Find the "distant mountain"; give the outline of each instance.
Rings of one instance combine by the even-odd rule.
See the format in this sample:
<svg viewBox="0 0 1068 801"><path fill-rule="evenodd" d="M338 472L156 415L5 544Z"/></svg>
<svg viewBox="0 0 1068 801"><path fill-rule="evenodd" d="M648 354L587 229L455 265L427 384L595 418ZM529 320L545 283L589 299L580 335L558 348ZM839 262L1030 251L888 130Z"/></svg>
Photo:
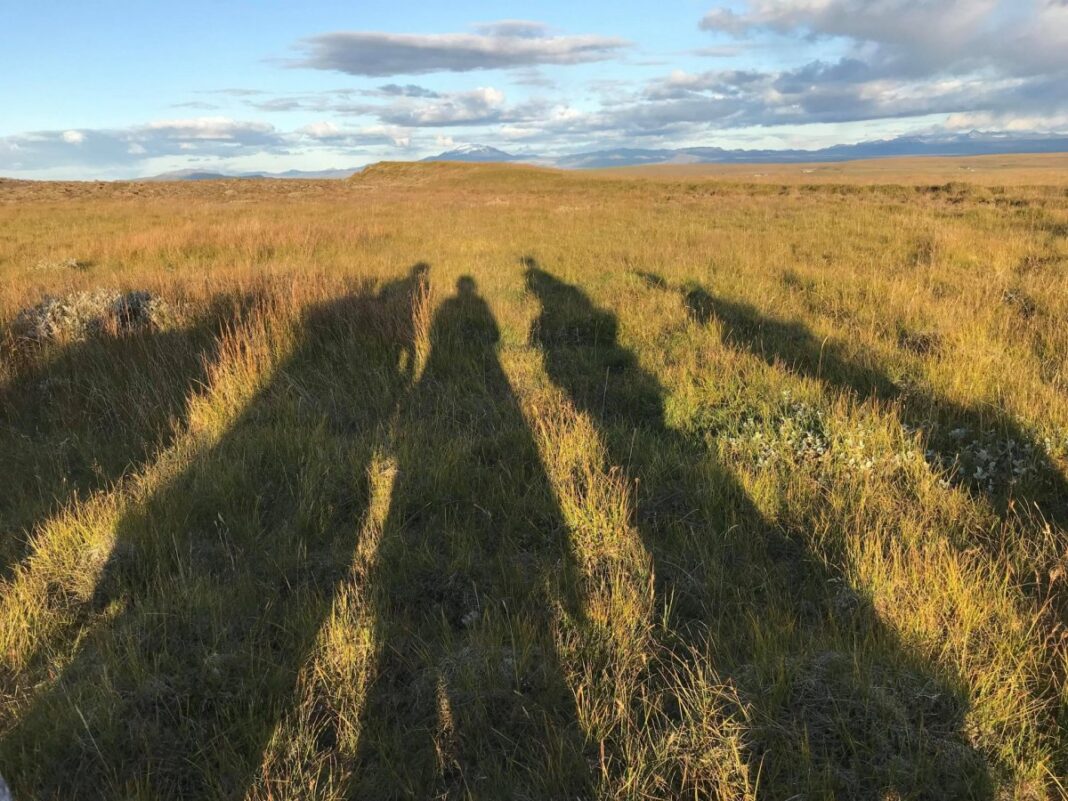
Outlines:
<svg viewBox="0 0 1068 801"><path fill-rule="evenodd" d="M537 160L533 157L510 154L506 152L490 146L473 144L466 144L459 146L452 150L437 155L422 159L422 161L489 162L530 161Z"/></svg>
<svg viewBox="0 0 1068 801"><path fill-rule="evenodd" d="M663 164L735 163L739 164L829 162L889 157L926 156L960 156L1068 152L1068 135L1028 133L1012 134L973 131L957 134L914 135L811 150L789 149L780 150L768 149L753 150L696 147L669 149L616 148L552 157L510 153L488 145L465 144L421 161L480 162L520 162L569 169L588 169ZM234 173L191 169L174 171L143 179L147 181L185 181L235 179L344 179L359 171L355 168L317 171L302 171Z"/></svg>
<svg viewBox="0 0 1068 801"><path fill-rule="evenodd" d="M354 169L338 169L318 171L306 171L292 170L276 173L261 172L239 173L228 173L190 169L179 170L163 173L155 176L139 179L145 181L183 181L245 179L342 179L349 177L359 170Z"/></svg>
<svg viewBox="0 0 1068 801"><path fill-rule="evenodd" d="M840 161L900 156L963 156L1032 153L1068 152L1068 135L1038 134L1005 134L974 131L960 134L918 135L810 150L789 149L785 150L764 149L752 150L699 147L668 149L617 148L546 158L529 155L514 155L486 145L467 145L423 160L428 161L521 161L570 169L605 168L670 163L792 163Z"/></svg>
<svg viewBox="0 0 1068 801"><path fill-rule="evenodd" d="M184 181L215 180L236 177L217 172L205 171L193 169L183 169L164 173L154 176L140 179L146 181Z"/></svg>

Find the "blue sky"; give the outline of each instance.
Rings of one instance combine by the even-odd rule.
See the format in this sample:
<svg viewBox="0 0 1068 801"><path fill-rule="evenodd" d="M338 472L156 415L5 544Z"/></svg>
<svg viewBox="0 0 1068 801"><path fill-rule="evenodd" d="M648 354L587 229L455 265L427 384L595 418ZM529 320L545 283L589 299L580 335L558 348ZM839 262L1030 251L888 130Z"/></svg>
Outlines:
<svg viewBox="0 0 1068 801"><path fill-rule="evenodd" d="M393 2L128 2L4 2L4 35L0 54L0 175L46 178L122 178L182 169L266 170L348 168L384 158L415 159L464 143L485 143L513 152L550 156L608 147L819 147L911 133L967 130L1068 131L1068 0L683 0L679 2L456 2L412 5Z"/></svg>

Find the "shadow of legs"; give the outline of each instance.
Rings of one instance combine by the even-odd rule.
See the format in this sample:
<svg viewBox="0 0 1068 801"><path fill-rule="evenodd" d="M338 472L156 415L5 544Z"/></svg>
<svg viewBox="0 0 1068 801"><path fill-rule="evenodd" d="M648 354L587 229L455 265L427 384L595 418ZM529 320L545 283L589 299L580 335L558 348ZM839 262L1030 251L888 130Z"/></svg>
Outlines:
<svg viewBox="0 0 1068 801"><path fill-rule="evenodd" d="M401 415L397 477L375 569L368 583L374 593L379 651L363 716L352 798L465 796L493 798L583 798L591 793L583 737L551 628L555 609L569 626L579 624L574 565L565 524L529 429L497 355L497 324L471 278L462 278L456 294L442 303L432 322L428 362Z"/></svg>
<svg viewBox="0 0 1068 801"><path fill-rule="evenodd" d="M310 310L298 325L298 345L215 445L189 455L190 463L142 502L132 504L116 524L115 542L95 593L96 614L65 672L43 690L0 745L0 771L25 797L110 798L243 798L259 771L267 743L292 699L295 683L351 564L357 534L369 503L368 468L379 428L387 423L409 378L399 367L403 351L411 350L413 286L401 283L379 294L361 292Z"/></svg>
<svg viewBox="0 0 1068 801"><path fill-rule="evenodd" d="M636 523L653 562L658 606L671 612L668 645L681 660L712 658L715 670L737 687L749 712L749 762L753 779L767 798L830 793L849 798L880 798L891 789L911 797L984 797L990 793L985 763L967 744L961 729L966 704L930 665L904 650L868 604L839 574L806 550L804 532L783 532L760 514L742 487L706 449L671 429L664 418L664 389L618 341L616 316L595 306L583 292L526 260L528 287L542 305L531 338L541 348L549 376L597 426L611 462L636 486ZM672 793L687 792L685 774L672 776Z"/></svg>

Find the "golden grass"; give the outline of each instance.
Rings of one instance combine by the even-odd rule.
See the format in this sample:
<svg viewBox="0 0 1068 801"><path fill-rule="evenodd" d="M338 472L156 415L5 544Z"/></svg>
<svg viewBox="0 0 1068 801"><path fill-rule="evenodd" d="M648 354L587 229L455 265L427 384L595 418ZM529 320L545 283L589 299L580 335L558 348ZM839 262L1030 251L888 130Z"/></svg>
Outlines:
<svg viewBox="0 0 1068 801"><path fill-rule="evenodd" d="M843 168L844 183L820 185L808 173L749 184L743 172L659 169L654 179L488 165L382 165L350 181L73 184L0 183L0 769L20 798L1059 798L1066 792L1068 741L1068 326L1068 204L1059 157L986 160ZM27 343L17 336L16 316L44 298L97 289L150 291L168 300L174 317L161 329L104 332L82 342ZM975 161L981 172L943 179Z"/></svg>
<svg viewBox="0 0 1068 801"><path fill-rule="evenodd" d="M1018 154L957 157L890 157L839 162L805 162L789 164L664 164L599 170L599 174L671 181L686 180L728 180L767 184L881 184L926 185L960 182L985 186L1068 185L1068 154L1050 154Z"/></svg>

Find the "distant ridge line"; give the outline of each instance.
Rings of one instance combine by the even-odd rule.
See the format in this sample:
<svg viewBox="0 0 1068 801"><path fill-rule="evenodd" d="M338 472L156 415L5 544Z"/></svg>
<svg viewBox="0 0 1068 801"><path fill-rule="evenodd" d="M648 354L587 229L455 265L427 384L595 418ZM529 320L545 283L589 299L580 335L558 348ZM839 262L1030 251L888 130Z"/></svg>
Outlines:
<svg viewBox="0 0 1068 801"><path fill-rule="evenodd" d="M465 144L419 161L427 162L510 163L574 170L668 164L795 164L850 161L897 157L953 157L1068 153L1068 134L1021 133L1011 134L973 131L964 134L919 136L915 135L807 150L793 149L727 149L714 147L658 148L613 148L555 156L543 156L527 153L515 154L484 144ZM273 173L264 171L234 173L201 169L179 170L133 180L150 181L186 181L252 179L344 179L360 172L364 166L314 171L291 170Z"/></svg>

